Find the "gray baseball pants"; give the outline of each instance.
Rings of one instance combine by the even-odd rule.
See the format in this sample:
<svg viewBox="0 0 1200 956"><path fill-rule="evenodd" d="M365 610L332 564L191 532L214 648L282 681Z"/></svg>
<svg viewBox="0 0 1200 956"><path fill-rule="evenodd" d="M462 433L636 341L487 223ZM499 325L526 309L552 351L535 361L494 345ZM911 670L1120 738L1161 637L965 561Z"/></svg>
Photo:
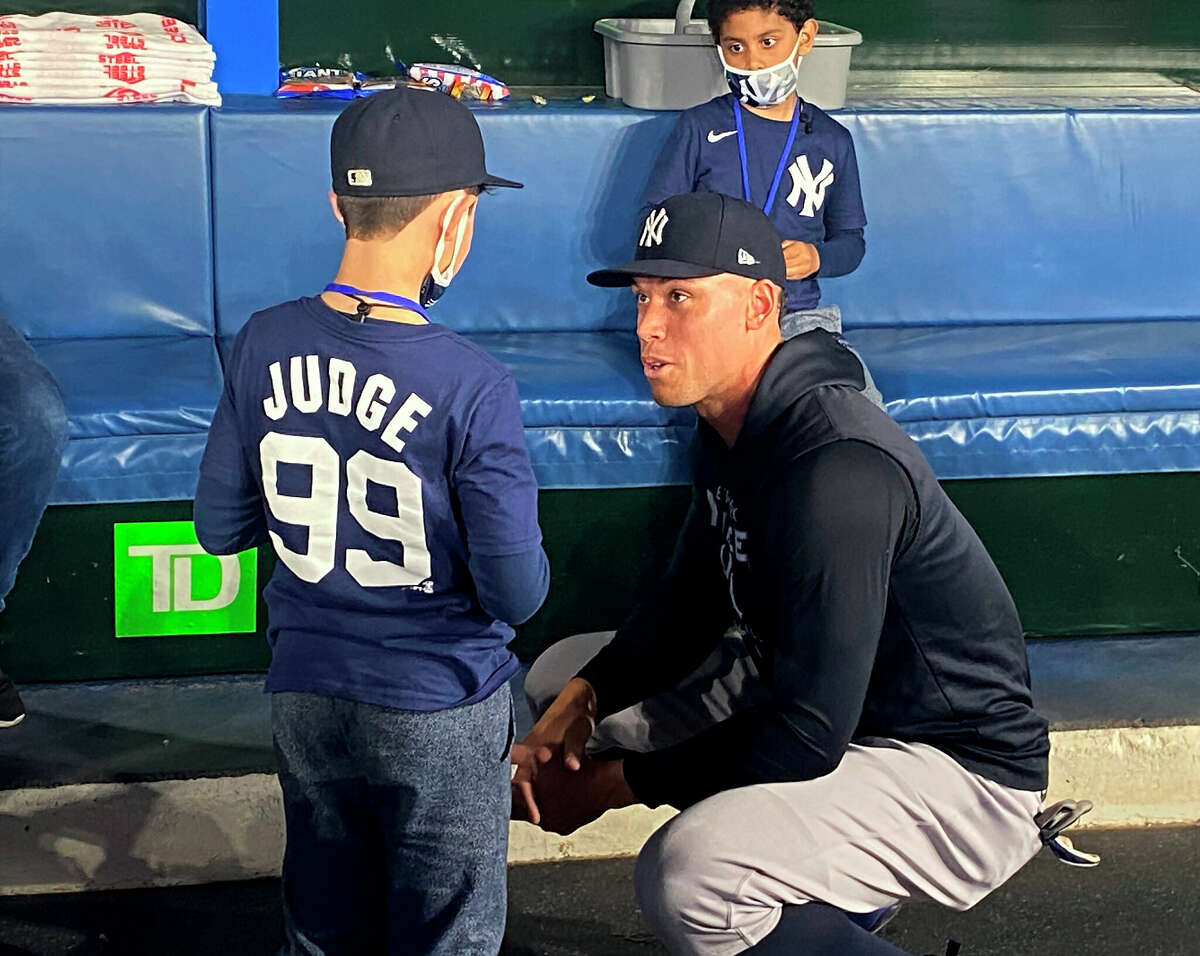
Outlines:
<svg viewBox="0 0 1200 956"><path fill-rule="evenodd" d="M672 954L733 956L763 940L777 925L783 905L820 901L850 913L867 913L901 900L929 899L965 911L1003 883L1036 854L1041 845L1034 817L1041 805L1041 793L1011 789L970 772L940 750L929 745L879 739L867 746L853 743L835 771L816 780L750 786L719 793L685 810L653 835L640 854L635 875L637 895L645 917ZM620 748L640 752L664 748L689 737L766 697L766 690L740 638L732 631L701 667L676 688L602 720L588 749ZM565 684L612 638L612 631L568 638L549 648L534 664L525 682L534 716L542 714Z"/></svg>

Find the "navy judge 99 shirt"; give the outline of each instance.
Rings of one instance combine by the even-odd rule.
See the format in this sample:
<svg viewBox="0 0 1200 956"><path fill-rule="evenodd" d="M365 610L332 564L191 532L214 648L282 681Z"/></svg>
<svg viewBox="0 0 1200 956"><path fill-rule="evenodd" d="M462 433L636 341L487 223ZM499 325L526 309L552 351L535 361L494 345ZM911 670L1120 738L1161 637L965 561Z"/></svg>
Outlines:
<svg viewBox="0 0 1200 956"><path fill-rule="evenodd" d="M544 597L547 574L537 518L536 488L523 433L515 384L503 365L444 326L374 321L356 322L312 297L256 313L236 338L201 468L196 507L197 532L206 549L224 551L270 542L278 557L276 569L266 590L273 654L266 690L316 693L409 710L438 710L482 701L515 671L511 627L483 608L472 568L480 560L535 557L540 561L516 614L531 615Z"/></svg>

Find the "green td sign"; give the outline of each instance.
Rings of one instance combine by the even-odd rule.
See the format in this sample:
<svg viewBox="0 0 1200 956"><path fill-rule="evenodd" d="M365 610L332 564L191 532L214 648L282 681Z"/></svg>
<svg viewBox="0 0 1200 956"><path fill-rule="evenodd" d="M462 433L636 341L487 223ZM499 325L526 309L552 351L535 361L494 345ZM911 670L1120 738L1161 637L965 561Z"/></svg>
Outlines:
<svg viewBox="0 0 1200 956"><path fill-rule="evenodd" d="M249 633L256 631L257 589L257 553L253 549L234 556L210 556L199 546L191 521L120 523L113 525L115 578L115 637L162 636L205 634Z"/></svg>

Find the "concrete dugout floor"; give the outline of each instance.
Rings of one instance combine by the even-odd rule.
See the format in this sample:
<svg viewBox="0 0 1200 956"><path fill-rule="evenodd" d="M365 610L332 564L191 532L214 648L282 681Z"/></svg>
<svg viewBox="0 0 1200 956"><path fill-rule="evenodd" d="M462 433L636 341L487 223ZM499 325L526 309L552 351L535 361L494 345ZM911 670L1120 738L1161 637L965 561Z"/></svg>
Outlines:
<svg viewBox="0 0 1200 956"><path fill-rule="evenodd" d="M30 716L18 729L0 735L0 790L53 787L65 784L144 781L273 772L268 696L264 694L262 674L215 677L29 685L21 689ZM1167 636L1035 640L1028 647L1035 702L1056 731L1200 725L1200 634ZM519 737L533 724L523 693L524 668L512 681Z"/></svg>
<svg viewBox="0 0 1200 956"><path fill-rule="evenodd" d="M967 914L956 914L929 903L908 905L884 933L896 943L917 953L941 952L947 935L964 942L963 956L1192 956L1200 953L1196 924L1200 911L1200 827L1081 832L1077 843L1106 857L1098 869L1078 870L1057 863L1044 852L1004 887ZM0 956L82 956L101 953L173 956L219 952L224 956L273 954L281 938L277 881L265 880L192 887L0 899ZM502 956L657 956L666 952L641 920L631 888L632 859L518 866L510 870L510 919Z"/></svg>

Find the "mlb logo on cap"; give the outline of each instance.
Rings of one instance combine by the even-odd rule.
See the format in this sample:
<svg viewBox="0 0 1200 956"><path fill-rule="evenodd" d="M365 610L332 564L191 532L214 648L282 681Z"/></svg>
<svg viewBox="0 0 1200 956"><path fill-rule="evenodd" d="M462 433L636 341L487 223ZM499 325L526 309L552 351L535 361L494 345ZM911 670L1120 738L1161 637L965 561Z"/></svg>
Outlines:
<svg viewBox="0 0 1200 956"><path fill-rule="evenodd" d="M347 179L350 186L368 187L373 184L373 178L371 170L367 169L351 169L347 171Z"/></svg>

